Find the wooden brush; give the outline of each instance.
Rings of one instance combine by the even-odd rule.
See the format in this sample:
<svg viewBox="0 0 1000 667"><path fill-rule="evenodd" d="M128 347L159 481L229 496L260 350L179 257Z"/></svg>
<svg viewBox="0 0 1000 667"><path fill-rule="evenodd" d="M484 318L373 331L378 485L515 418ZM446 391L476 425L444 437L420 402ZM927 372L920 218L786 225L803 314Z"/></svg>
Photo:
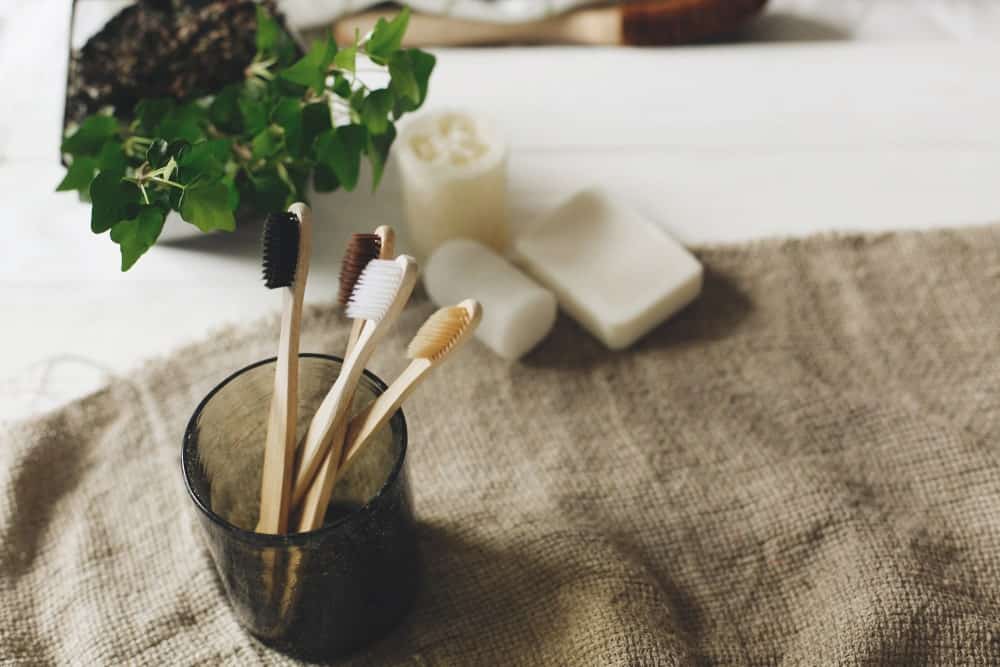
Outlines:
<svg viewBox="0 0 1000 667"><path fill-rule="evenodd" d="M482 307L475 299L468 299L456 305L439 309L423 324L408 346L407 355L412 361L388 388L369 406L349 422L341 465L337 472L337 480L343 475L346 469L373 436L385 425L406 399L429 374L433 369L440 365L471 336L477 327L482 316Z"/></svg>
<svg viewBox="0 0 1000 667"><path fill-rule="evenodd" d="M565 44L653 46L701 42L733 33L739 25L757 13L767 0L635 0L614 6L585 8L538 21L522 23L496 23L417 14L412 15L403 42L403 46L452 46L519 43L528 44ZM346 17L335 23L333 29L335 40L340 44L352 43L356 30L366 35L380 18L391 19L397 13L392 11L372 11Z"/></svg>
<svg viewBox="0 0 1000 667"><path fill-rule="evenodd" d="M395 234L393 228L387 225L383 225L376 228L373 234L355 234L350 241L341 267L338 300L341 306L346 307L357 281L368 262L374 259L393 259L395 255ZM356 319L352 326L344 355L345 359L355 344L366 320Z"/></svg>
<svg viewBox="0 0 1000 667"><path fill-rule="evenodd" d="M356 344L345 359L338 378L313 417L301 448L295 478L292 506L301 505L300 530L310 530L321 525L330 496L337 466L341 458L348 413L358 381L378 342L399 316L409 298L417 279L417 266L414 258L404 255L392 260L371 260L359 278L348 304L348 317L366 320Z"/></svg>
<svg viewBox="0 0 1000 667"><path fill-rule="evenodd" d="M262 472L259 517L256 532L278 534L287 532L290 504L292 464L295 452L298 391L298 360L301 316L311 251L311 211L305 204L295 203L285 213L268 216L265 225L262 250L264 278L267 288L283 290L283 304L274 385L269 414Z"/></svg>

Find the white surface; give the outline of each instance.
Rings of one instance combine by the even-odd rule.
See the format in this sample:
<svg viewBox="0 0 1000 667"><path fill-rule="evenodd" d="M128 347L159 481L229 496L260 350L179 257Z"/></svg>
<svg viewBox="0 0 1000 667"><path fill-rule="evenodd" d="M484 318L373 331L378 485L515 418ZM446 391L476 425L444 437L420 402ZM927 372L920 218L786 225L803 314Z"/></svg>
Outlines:
<svg viewBox="0 0 1000 667"><path fill-rule="evenodd" d="M511 141L509 201L514 225L521 225L587 183L601 182L684 242L701 243L837 229L877 229L982 223L1000 218L1000 47L994 43L937 41L912 43L737 46L668 50L528 49L443 51L431 85L429 108L467 107L490 115ZM0 208L6 236L0 248L0 283L4 352L0 359L0 418L31 414L97 387L108 378L224 324L251 320L278 307L259 281L257 228L154 248L129 274L119 274L117 246L88 232L88 209L71 195L53 193L63 171L56 161L66 65L61 50L69 19L67 1L41 0L29 3L0 2L0 59L4 103L0 110ZM399 177L391 165L377 199L365 189L316 198L316 251L307 297L312 302L334 300L340 254L349 233L400 222Z"/></svg>
<svg viewBox="0 0 1000 667"><path fill-rule="evenodd" d="M476 241L467 239L454 239L444 243L429 257L423 268L423 280L427 293L436 304L442 307L455 305L467 298L476 299L483 306L483 317L474 335L502 358L515 361L536 346L551 330L556 320L557 308L555 296L490 248Z"/></svg>
<svg viewBox="0 0 1000 667"><path fill-rule="evenodd" d="M626 348L693 300L702 289L703 267L685 248L610 192L594 187L581 192L545 216L515 240L513 257L527 272L556 294L561 307L610 349L618 350Z"/></svg>

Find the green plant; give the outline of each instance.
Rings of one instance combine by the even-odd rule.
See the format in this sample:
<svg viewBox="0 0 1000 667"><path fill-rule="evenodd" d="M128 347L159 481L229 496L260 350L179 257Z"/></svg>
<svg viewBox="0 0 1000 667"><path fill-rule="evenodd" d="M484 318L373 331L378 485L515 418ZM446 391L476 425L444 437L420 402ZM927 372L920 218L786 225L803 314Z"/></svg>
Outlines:
<svg viewBox="0 0 1000 667"><path fill-rule="evenodd" d="M184 103L168 99L143 99L135 107L131 122L101 114L88 117L61 144L70 166L57 191L77 191L91 202L91 230L98 235L107 232L120 247L122 272L128 270L158 239L168 212L173 210L203 232L235 229L235 210L241 205L260 211L284 210L293 201L304 200L310 179L316 191L353 190L357 185L362 155L371 163L375 190L396 133L394 121L423 104L435 57L417 49L400 48L409 18L407 9L390 21L381 20L368 38L339 48L330 37L313 44L301 59L290 36L262 7L258 7L257 55L247 68L245 80L227 86L212 96ZM384 88L371 89L357 77L356 61L363 56L390 75Z"/></svg>

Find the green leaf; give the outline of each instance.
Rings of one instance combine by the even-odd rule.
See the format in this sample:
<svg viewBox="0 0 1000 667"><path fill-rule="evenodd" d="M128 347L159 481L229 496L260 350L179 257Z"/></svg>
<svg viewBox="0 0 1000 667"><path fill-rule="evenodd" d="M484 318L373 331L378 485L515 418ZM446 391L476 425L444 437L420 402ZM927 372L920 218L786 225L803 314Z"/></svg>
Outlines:
<svg viewBox="0 0 1000 667"><path fill-rule="evenodd" d="M279 133L272 127L268 127L253 137L251 144L252 154L255 159L267 159L271 157L281 150L282 144Z"/></svg>
<svg viewBox="0 0 1000 667"><path fill-rule="evenodd" d="M340 97L347 100L351 95L351 84L342 74L336 73L333 86L333 92Z"/></svg>
<svg viewBox="0 0 1000 667"><path fill-rule="evenodd" d="M91 221L91 228L94 233L103 233L111 228L120 221L134 218L138 211L140 196L139 188L131 182L123 181L119 175L108 172L101 172L94 179L90 185L89 194L92 202Z"/></svg>
<svg viewBox="0 0 1000 667"><path fill-rule="evenodd" d="M313 175L313 183L314 187L317 192L331 192L335 190L339 187L340 183L332 169L328 166L322 163L315 164Z"/></svg>
<svg viewBox="0 0 1000 667"><path fill-rule="evenodd" d="M371 134L382 134L387 130L389 123L389 115L393 109L395 99L393 93L387 89L378 89L369 94L364 101L361 114L363 123Z"/></svg>
<svg viewBox="0 0 1000 667"><path fill-rule="evenodd" d="M272 168L261 173L250 176L247 184L243 185L240 193L241 201L248 201L257 211L277 211L284 210L291 202L291 193L287 185Z"/></svg>
<svg viewBox="0 0 1000 667"><path fill-rule="evenodd" d="M242 117L239 105L240 89L238 85L233 84L223 88L213 99L209 109L209 118L216 127L222 131L235 134L242 130Z"/></svg>
<svg viewBox="0 0 1000 667"><path fill-rule="evenodd" d="M168 148L168 142L163 139L154 139L148 148L145 157L146 161L154 168L158 168L163 166L169 161Z"/></svg>
<svg viewBox="0 0 1000 667"><path fill-rule="evenodd" d="M221 182L217 181L213 183L198 183L189 187L184 191L180 211L182 218L186 221L193 224L204 232L218 230L231 231L235 230L235 220L230 203L229 191L226 185Z"/></svg>
<svg viewBox="0 0 1000 667"><path fill-rule="evenodd" d="M109 141L104 144L99 153L97 159L97 167L103 172L109 172L120 176L124 175L127 167L127 163L122 144L117 141Z"/></svg>
<svg viewBox="0 0 1000 667"><path fill-rule="evenodd" d="M206 111L193 102L171 108L164 114L156 129L156 135L161 138L169 140L181 139L191 143L194 143L204 138L202 126L206 116Z"/></svg>
<svg viewBox="0 0 1000 667"><path fill-rule="evenodd" d="M55 190L59 192L72 191L78 191L82 194L88 194L90 185L93 180L98 167L96 158L85 156L78 156L69 166L66 174Z"/></svg>
<svg viewBox="0 0 1000 667"><path fill-rule="evenodd" d="M155 133L156 129L164 117L168 112L176 107L176 103L173 99L165 98L150 98L141 100L135 105L134 115L139 126L139 130L141 134L149 135Z"/></svg>
<svg viewBox="0 0 1000 667"><path fill-rule="evenodd" d="M356 62L357 46L353 45L344 48L337 52L333 60L333 65L338 69L352 72L356 72Z"/></svg>
<svg viewBox="0 0 1000 667"><path fill-rule="evenodd" d="M403 37L406 31L410 16L409 8L404 8L399 14L390 21L380 18L376 24L371 36L365 46L366 52L373 61L379 64L385 64L394 53L400 49Z"/></svg>
<svg viewBox="0 0 1000 667"><path fill-rule="evenodd" d="M277 46L280 38L283 32L281 27L264 6L258 4L256 8L256 19L257 23L256 42L256 48L258 52L265 53L272 52Z"/></svg>
<svg viewBox="0 0 1000 667"><path fill-rule="evenodd" d="M337 52L336 43L328 36L327 38L313 43L307 54L290 67L280 72L280 76L285 80L310 88L320 94L324 89L329 66L333 61Z"/></svg>
<svg viewBox="0 0 1000 667"><path fill-rule="evenodd" d="M365 151L372 166L372 192L376 190L383 174L385 164L388 157L391 146L396 136L396 130L394 124L390 123L385 134L375 135L368 134L365 147Z"/></svg>
<svg viewBox="0 0 1000 667"><path fill-rule="evenodd" d="M212 140L200 142L191 146L177 156L178 172L176 180L185 184L196 181L214 181L220 179L225 173L225 165L231 154L231 140L225 139Z"/></svg>
<svg viewBox="0 0 1000 667"><path fill-rule="evenodd" d="M407 112L416 110L422 105L426 98L429 84L429 79L436 63L436 58L432 55L417 49L409 49L395 53L390 62L389 67L392 77L390 87L396 94L396 102L394 114L397 119Z"/></svg>
<svg viewBox="0 0 1000 667"><path fill-rule="evenodd" d="M62 152L76 156L81 155L96 155L106 141L116 137L119 127L119 123L114 117L103 115L93 115L86 118L77 130L63 141L61 148Z"/></svg>
<svg viewBox="0 0 1000 667"><path fill-rule="evenodd" d="M318 162L333 172L338 182L348 191L353 190L357 183L360 167L360 159L366 133L363 127L352 125L346 125L326 131L318 137L316 145L316 157Z"/></svg>
<svg viewBox="0 0 1000 667"><path fill-rule="evenodd" d="M260 132L268 125L268 110L266 102L262 94L255 93L251 88L245 88L237 101L241 116L244 134L251 136Z"/></svg>
<svg viewBox="0 0 1000 667"><path fill-rule="evenodd" d="M310 149L318 136L332 127L332 121L330 109L326 102L317 102L303 106L302 113L302 152L305 153Z"/></svg>
<svg viewBox="0 0 1000 667"><path fill-rule="evenodd" d="M121 271L125 272L131 268L139 258L155 244L163 228L166 212L161 207L153 205L142 205L135 218L119 222L112 227L110 235L111 239L120 246L121 260Z"/></svg>

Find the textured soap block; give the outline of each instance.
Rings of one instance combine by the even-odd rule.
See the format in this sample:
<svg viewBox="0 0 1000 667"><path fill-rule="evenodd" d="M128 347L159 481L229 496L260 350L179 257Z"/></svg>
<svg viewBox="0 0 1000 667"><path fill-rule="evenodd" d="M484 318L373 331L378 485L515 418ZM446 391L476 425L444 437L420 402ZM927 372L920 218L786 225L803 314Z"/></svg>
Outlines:
<svg viewBox="0 0 1000 667"><path fill-rule="evenodd" d="M702 287L703 269L692 254L653 223L601 190L586 190L576 195L515 240L513 251L514 258L530 274L555 293L563 309L612 349L621 349L630 345L696 298Z"/></svg>
<svg viewBox="0 0 1000 667"><path fill-rule="evenodd" d="M483 244L467 239L457 239L446 242L435 250L426 262L422 272L426 290L433 301L440 306L453 305L467 298L477 299L483 306L483 316L475 335L499 355L510 360L517 359L537 345L553 327L557 312L556 298L550 291L542 287L505 259Z"/></svg>

